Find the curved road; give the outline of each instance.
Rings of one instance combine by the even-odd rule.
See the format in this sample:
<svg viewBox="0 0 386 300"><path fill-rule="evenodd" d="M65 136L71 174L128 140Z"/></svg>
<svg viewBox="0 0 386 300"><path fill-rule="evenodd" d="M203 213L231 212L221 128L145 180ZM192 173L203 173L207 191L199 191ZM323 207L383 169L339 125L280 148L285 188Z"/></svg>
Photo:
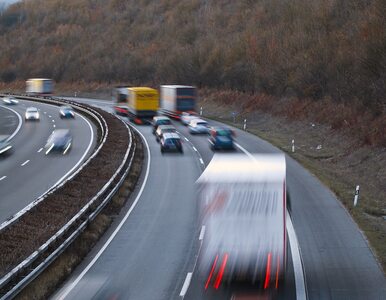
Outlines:
<svg viewBox="0 0 386 300"><path fill-rule="evenodd" d="M304 271L305 291L310 299L386 299L386 279L359 229L347 212L331 192L317 179L294 160L287 156L287 184L291 196L292 218L303 265L299 270L298 261L292 252L285 285L271 294L258 293L253 289L232 285L223 286L217 291L204 291L204 278L199 278L195 271L194 266L200 244L199 240L200 230L197 221L197 212L193 184L213 155L204 136L190 136L185 127L176 122L179 132L189 140L184 143L185 155L161 155L150 128L145 126L137 127L147 142L149 150L147 158L148 169L143 179L144 184L138 191L133 205L127 207L111 230L76 271L72 277L54 297L60 299L179 299L228 299L235 295L239 299L294 299L302 295L298 281ZM268 143L246 132L236 130L239 151L247 153L270 153L280 151ZM82 100L110 110L108 101ZM192 277L186 275L192 272ZM290 231L287 225L288 235Z"/></svg>
<svg viewBox="0 0 386 300"><path fill-rule="evenodd" d="M0 224L13 215L21 210L48 190L59 181L70 174L73 170L74 166L78 165L90 155L95 145L94 135L95 129L94 125L83 117L77 114L75 119L60 119L58 107L51 105L22 100L17 105L9 107L16 111L22 118L22 125L19 132L12 138L11 143L13 147L12 152L8 155L0 157ZM65 156L53 153L46 156L43 148L46 142L48 137L54 129L60 129L67 128L72 132L73 138L73 143L71 151ZM24 118L25 109L30 106L37 107L40 111L40 121L25 121Z"/></svg>

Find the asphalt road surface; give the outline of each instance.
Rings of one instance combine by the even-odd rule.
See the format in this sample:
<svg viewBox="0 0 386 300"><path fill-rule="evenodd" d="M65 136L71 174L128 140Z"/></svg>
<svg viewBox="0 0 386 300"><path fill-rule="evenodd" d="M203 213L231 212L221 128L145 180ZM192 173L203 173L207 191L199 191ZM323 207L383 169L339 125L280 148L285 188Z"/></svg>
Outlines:
<svg viewBox="0 0 386 300"><path fill-rule="evenodd" d="M63 179L71 173L91 154L95 144L95 127L85 118L76 113L75 119L61 119L59 115L59 108L56 106L21 100L18 105L10 106L14 111L9 119L12 124L8 130L8 134L15 130L20 116L21 125L20 129L14 137L10 141L13 147L11 153L0 157L0 224L24 208L44 193L59 181ZM49 136L54 129L70 129L73 136L73 144L71 150L65 155L54 153L45 156L44 147ZM40 121L25 121L24 118L25 109L30 106L37 107L40 111ZM4 113L2 108L0 113Z"/></svg>
<svg viewBox="0 0 386 300"><path fill-rule="evenodd" d="M200 278L195 269L195 263L200 247L200 229L193 185L213 155L205 136L191 136L185 127L175 123L184 140L184 155L177 154L161 155L150 128L146 126L137 127L147 142L149 150L142 180L136 191L133 204L127 206L111 229L63 287L52 298L57 299L260 299L302 299L305 294L308 299L386 299L386 282L385 277L359 229L334 195L316 178L295 161L287 156L287 184L291 198L291 222L287 224L287 232L290 237L290 256L285 283L278 290L262 291L253 286L237 284L224 285L218 290L204 288L205 278ZM245 153L266 153L279 152L277 148L251 134L236 129L237 151ZM84 102L111 110L109 101L79 99Z"/></svg>

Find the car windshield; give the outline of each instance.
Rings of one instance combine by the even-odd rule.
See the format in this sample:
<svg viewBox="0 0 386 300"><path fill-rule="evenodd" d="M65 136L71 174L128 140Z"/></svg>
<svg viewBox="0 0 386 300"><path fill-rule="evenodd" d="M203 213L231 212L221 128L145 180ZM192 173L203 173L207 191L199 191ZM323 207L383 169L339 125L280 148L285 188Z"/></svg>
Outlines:
<svg viewBox="0 0 386 300"><path fill-rule="evenodd" d="M163 134L164 133L167 132L176 132L176 129L174 128L164 128L166 129L162 129Z"/></svg>
<svg viewBox="0 0 386 300"><path fill-rule="evenodd" d="M35 108L29 108L28 107L27 112L36 112L39 111Z"/></svg>
<svg viewBox="0 0 386 300"><path fill-rule="evenodd" d="M172 145L179 145L180 143L180 139L176 138L169 138L165 140L165 144Z"/></svg>
<svg viewBox="0 0 386 300"><path fill-rule="evenodd" d="M205 122L197 122L197 125L202 126L207 126L207 123Z"/></svg>
<svg viewBox="0 0 386 300"><path fill-rule="evenodd" d="M72 111L72 108L70 107L62 107L62 110L65 111Z"/></svg>
<svg viewBox="0 0 386 300"><path fill-rule="evenodd" d="M155 123L158 125L167 125L171 124L171 121L167 119L162 119L164 120L159 120Z"/></svg>

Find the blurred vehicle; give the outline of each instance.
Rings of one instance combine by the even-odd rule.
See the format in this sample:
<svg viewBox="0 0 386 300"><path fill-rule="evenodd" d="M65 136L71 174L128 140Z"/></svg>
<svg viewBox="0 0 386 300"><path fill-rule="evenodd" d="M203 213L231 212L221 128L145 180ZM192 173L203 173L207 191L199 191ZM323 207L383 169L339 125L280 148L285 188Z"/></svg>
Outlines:
<svg viewBox="0 0 386 300"><path fill-rule="evenodd" d="M207 134L209 130L209 126L207 122L199 118L197 118L192 120L191 120L188 126L189 128L189 132L192 134Z"/></svg>
<svg viewBox="0 0 386 300"><path fill-rule="evenodd" d="M163 134L168 133L177 133L177 132L176 128L172 125L159 125L155 133L155 136L158 143L161 138L162 138Z"/></svg>
<svg viewBox="0 0 386 300"><path fill-rule="evenodd" d="M75 118L75 114L74 109L70 106L61 106L59 111L60 115L60 118Z"/></svg>
<svg viewBox="0 0 386 300"><path fill-rule="evenodd" d="M192 86L176 85L160 85L160 112L172 118L176 119L180 119L183 112L194 112L195 110L197 97L196 88Z"/></svg>
<svg viewBox="0 0 386 300"><path fill-rule="evenodd" d="M181 140L179 135L175 133L164 133L160 141L160 143L161 153L168 152L178 152L183 153L182 141Z"/></svg>
<svg viewBox="0 0 386 300"><path fill-rule="evenodd" d="M15 105L19 103L19 99L18 101L15 97L10 96L7 96L3 97L3 103L7 105Z"/></svg>
<svg viewBox="0 0 386 300"><path fill-rule="evenodd" d="M286 163L284 154L265 154L249 156L242 154L215 154L212 160L197 181L200 218L205 229L202 245L198 261L198 269L201 275L205 280L205 289L212 285L217 290L222 282L243 281L250 282L265 289L276 288L284 277L287 261L286 214Z"/></svg>
<svg viewBox="0 0 386 300"><path fill-rule="evenodd" d="M2 155L6 153L9 153L12 148L11 144L8 141L9 136L7 135L0 135L0 155Z"/></svg>
<svg viewBox="0 0 386 300"><path fill-rule="evenodd" d="M26 82L26 92L27 94L40 95L52 95L54 91L54 83L52 79L40 78L31 78L33 79L28 79Z"/></svg>
<svg viewBox="0 0 386 300"><path fill-rule="evenodd" d="M152 124L153 128L152 132L154 135L159 125L172 125L172 123L170 119L168 117L164 116L155 116L154 118L153 116Z"/></svg>
<svg viewBox="0 0 386 300"><path fill-rule="evenodd" d="M209 142L212 150L224 149L225 150L230 150L234 149L234 147L233 138L234 134L232 130L226 127L211 127L209 131Z"/></svg>
<svg viewBox="0 0 386 300"><path fill-rule="evenodd" d="M72 136L69 130L67 129L55 129L49 137L46 144L44 148L45 148L46 152L45 153L47 156L51 151L62 152L64 156L70 149L72 145Z"/></svg>
<svg viewBox="0 0 386 300"><path fill-rule="evenodd" d="M159 98L157 90L147 87L117 87L115 90L115 99L114 109L116 114L128 117L131 121L137 124L141 124L148 123L148 120L156 116L159 106Z"/></svg>
<svg viewBox="0 0 386 300"><path fill-rule="evenodd" d="M188 126L190 122L194 119L200 118L196 115L197 114L183 112L181 115L181 122L184 126Z"/></svg>
<svg viewBox="0 0 386 300"><path fill-rule="evenodd" d="M34 120L39 121L40 119L40 115L38 109L34 107L28 107L26 110L25 115L25 119L26 121L30 120Z"/></svg>

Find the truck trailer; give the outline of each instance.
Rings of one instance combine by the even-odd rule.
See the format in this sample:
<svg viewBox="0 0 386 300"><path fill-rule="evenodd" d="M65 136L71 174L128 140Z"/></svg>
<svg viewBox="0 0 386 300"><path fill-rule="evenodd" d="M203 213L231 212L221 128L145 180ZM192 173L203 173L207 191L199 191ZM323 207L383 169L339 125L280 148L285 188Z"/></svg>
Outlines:
<svg viewBox="0 0 386 300"><path fill-rule="evenodd" d="M33 79L28 79L26 82L26 92L27 94L38 95L52 95L54 91L54 83L52 79L38 78L31 78Z"/></svg>
<svg viewBox="0 0 386 300"><path fill-rule="evenodd" d="M205 283L205 290L211 287L218 289L222 282L243 281L250 282L264 289L277 289L280 282L284 277L287 261L286 214L286 169L285 156L280 154L264 154L247 156L243 154L216 154L210 163L197 181L198 193L198 201L200 209L200 223L205 230L198 262L198 269Z"/></svg>
<svg viewBox="0 0 386 300"><path fill-rule="evenodd" d="M196 88L192 86L176 85L160 85L160 111L164 114L175 119L180 119L183 112L188 113L194 114L196 109L196 103L197 97Z"/></svg>
<svg viewBox="0 0 386 300"><path fill-rule="evenodd" d="M159 98L157 90L147 87L117 87L115 90L115 100L114 109L117 114L125 116L129 118L133 123L139 124L148 123L157 113L159 106Z"/></svg>

